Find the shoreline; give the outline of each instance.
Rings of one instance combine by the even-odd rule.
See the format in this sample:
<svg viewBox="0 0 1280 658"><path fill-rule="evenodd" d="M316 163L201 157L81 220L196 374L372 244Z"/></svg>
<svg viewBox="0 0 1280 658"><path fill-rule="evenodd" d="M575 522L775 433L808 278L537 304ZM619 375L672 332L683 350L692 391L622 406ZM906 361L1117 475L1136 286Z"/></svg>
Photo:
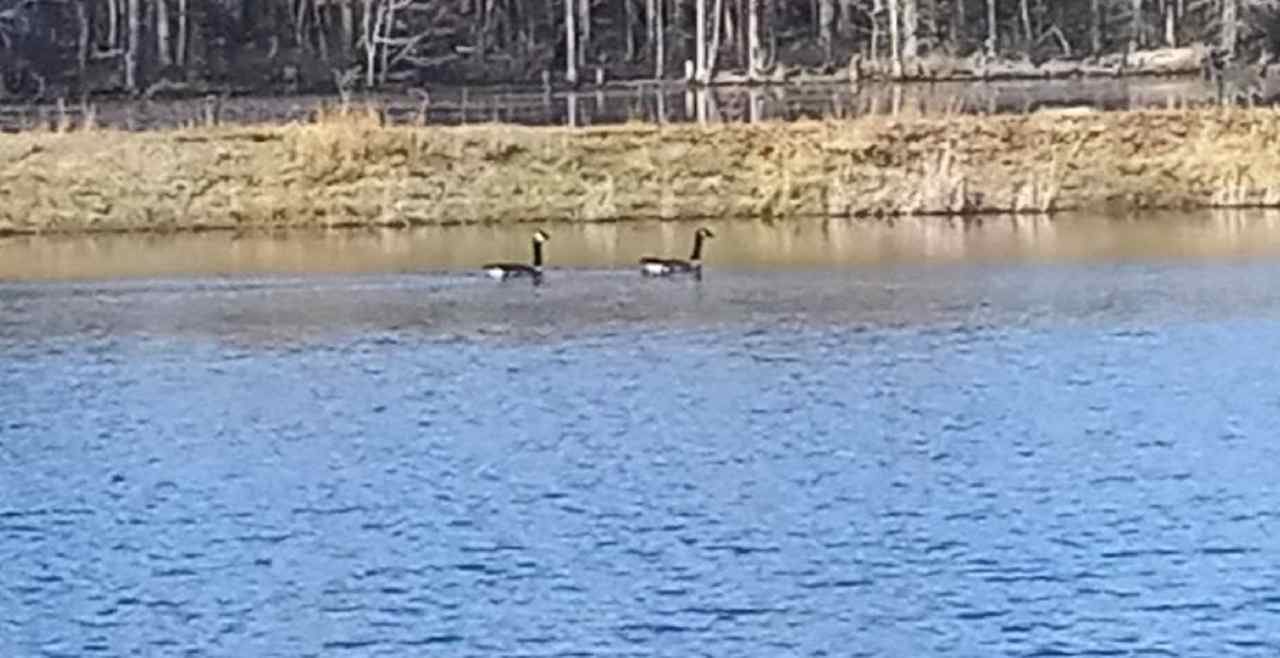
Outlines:
<svg viewBox="0 0 1280 658"><path fill-rule="evenodd" d="M750 124L672 125L628 124L576 129L495 124L448 127L381 126L376 116L360 112L324 116L315 124L197 128L137 133L108 130L21 133L0 136L0 235L150 233L310 228L345 229L494 224L627 221L637 219L684 220L726 216L773 219L942 215L956 217L1101 211L1116 213L1161 209L1280 207L1280 112L1268 109L1213 109L1119 112L1043 112L1025 116L869 117L850 120Z"/></svg>
<svg viewBox="0 0 1280 658"><path fill-rule="evenodd" d="M642 87L670 88L677 90L731 86L772 86L873 83L907 85L1017 81L1047 82L1069 80L1167 78L1194 78L1206 76L1209 52L1200 46L1146 48L1132 53L1121 52L1095 56L1057 57L1033 63L1029 58L1008 55L989 57L977 52L962 56L937 55L903 59L901 72L895 72L889 60L868 60L856 53L842 63L830 63L824 67L782 63L754 74L735 66L722 67L704 81L678 74L660 78L629 74L639 69L631 65L623 72L605 65L582 66L577 83L568 83L562 71L549 69L538 75L501 79L451 80L435 84L418 81L389 81L367 91L374 94L405 93L413 90L464 89L479 92L494 89L557 93L606 91ZM159 102L201 99L209 96L238 97L337 95L340 91L329 82L285 88L179 81L159 78L135 94L113 89L86 90L78 94L69 93L0 99L0 107L65 102L75 96L79 102L145 101Z"/></svg>
<svg viewBox="0 0 1280 658"><path fill-rule="evenodd" d="M868 77L851 82L844 74L803 74L777 82L715 78L706 84L680 79L609 79L602 85L525 84L459 85L390 85L345 96L332 90L285 93L228 92L215 90L183 96L106 94L81 97L58 96L28 100L0 99L0 135L54 129L61 124L78 126L87 121L99 126L137 131L174 129L211 124L249 127L311 121L327 108L377 106L391 121L393 116L422 120L392 122L447 126L499 121L528 126L566 125L555 116L547 122L511 121L500 116L511 110L537 106L574 97L583 100L602 97L625 102L653 95L709 94L717 98L742 92L776 95L828 92L854 98L864 93L895 89L906 99L928 96L933 90L944 89L952 96L980 95L1010 90L1033 94L1035 101L1057 104L1077 102L1103 109L1111 102L1115 109L1159 109L1220 106L1211 85L1195 75L1134 73L1123 76L1052 77L1046 80L1020 77L952 77L891 81ZM1179 89L1177 94L1147 101L1146 105L1128 107L1127 98L1082 97L1129 84L1136 90ZM132 111L134 126L121 125L118 117L113 122L111 114ZM466 120L434 120L441 114L457 113L468 109ZM989 109L988 113L1021 113L1027 109ZM631 116L631 121L656 121L642 116ZM605 119L613 126L624 121Z"/></svg>
<svg viewBox="0 0 1280 658"><path fill-rule="evenodd" d="M57 239L133 237L156 238L189 236L262 237L299 237L386 232L396 234L430 229L543 227L553 230L558 227L581 225L607 226L651 223L691 224L710 221L819 222L830 220L863 221L891 225L902 220L933 220L978 225L991 221L1048 219L1061 220L1099 218L1095 208L1056 208L1048 212L1032 210L1018 211L984 210L957 213L951 212L845 215L815 214L795 214L783 217L740 215L693 215L674 217L654 215L633 215L585 221L561 216L542 216L532 215L510 220L497 219L476 221L452 220L417 224L398 222L355 221L329 224L267 223L245 225L206 223L188 226L102 226L41 229L0 225L0 241L47 238ZM1280 203L1230 206L1152 205L1118 211L1127 219L1157 218L1172 213L1179 215L1210 211L1280 211Z"/></svg>

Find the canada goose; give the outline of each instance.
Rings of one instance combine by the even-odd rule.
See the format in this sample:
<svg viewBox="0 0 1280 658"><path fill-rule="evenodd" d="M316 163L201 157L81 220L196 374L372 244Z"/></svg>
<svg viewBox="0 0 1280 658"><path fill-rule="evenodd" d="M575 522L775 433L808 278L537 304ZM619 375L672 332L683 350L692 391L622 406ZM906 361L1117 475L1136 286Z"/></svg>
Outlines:
<svg viewBox="0 0 1280 658"><path fill-rule="evenodd" d="M701 257L704 239L714 238L713 232L705 227L697 230L694 235L694 244L689 260L669 259L650 257L645 257L640 260L643 276L666 276L676 274L692 273L700 277L702 266Z"/></svg>
<svg viewBox="0 0 1280 658"><path fill-rule="evenodd" d="M529 276L536 282L540 281L542 274L542 244L549 240L549 235L541 230L537 230L532 237L532 250L533 254L532 265L517 263L491 263L483 266L484 271L492 278L500 280Z"/></svg>

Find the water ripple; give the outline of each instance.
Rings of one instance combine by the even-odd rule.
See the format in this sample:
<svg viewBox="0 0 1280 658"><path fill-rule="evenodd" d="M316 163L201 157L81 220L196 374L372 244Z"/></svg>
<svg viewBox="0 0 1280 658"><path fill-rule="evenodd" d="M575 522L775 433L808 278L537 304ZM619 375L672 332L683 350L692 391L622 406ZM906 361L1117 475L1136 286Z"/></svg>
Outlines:
<svg viewBox="0 0 1280 658"><path fill-rule="evenodd" d="M1280 301L1255 287L1233 298L1230 272L1192 268L1130 278L1078 268L880 273L852 287L843 275L720 273L701 287L635 288L634 281L599 272L530 292L460 281L255 281L234 285L160 283L22 288L16 307L25 320L0 326L0 562L0 655L772 655L893 656L1272 655L1280 599L1270 526L1280 513L1273 473L1274 368L1258 356L1280 348ZM1026 290L1052 285L1052 305Z"/></svg>

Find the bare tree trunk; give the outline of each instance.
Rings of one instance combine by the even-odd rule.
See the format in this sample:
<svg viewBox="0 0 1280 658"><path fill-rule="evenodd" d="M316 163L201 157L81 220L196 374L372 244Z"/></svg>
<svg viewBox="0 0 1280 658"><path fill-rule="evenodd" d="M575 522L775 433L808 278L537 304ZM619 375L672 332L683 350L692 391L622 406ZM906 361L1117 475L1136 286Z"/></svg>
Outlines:
<svg viewBox="0 0 1280 658"><path fill-rule="evenodd" d="M308 50L308 42L305 35L307 16L307 5L310 0L298 0L290 2L290 15L294 36L294 42L295 46L305 51Z"/></svg>
<svg viewBox="0 0 1280 658"><path fill-rule="evenodd" d="M1128 48L1128 53L1135 53L1141 46L1141 40L1143 28L1143 0L1132 0L1132 11L1130 33Z"/></svg>
<svg viewBox="0 0 1280 658"><path fill-rule="evenodd" d="M523 53L526 53L537 47L538 27L540 24L542 16L538 15L532 8L532 3L526 3L515 5L522 8L524 23L522 35Z"/></svg>
<svg viewBox="0 0 1280 658"><path fill-rule="evenodd" d="M120 47L119 21L121 10L119 0L108 0L107 7L108 17L107 40L106 48L109 50Z"/></svg>
<svg viewBox="0 0 1280 658"><path fill-rule="evenodd" d="M762 55L767 66L772 67L776 64L776 57L778 50L778 32L775 28L778 23L780 0L762 0L765 4L765 21L764 28L768 37L768 50L766 55Z"/></svg>
<svg viewBox="0 0 1280 658"><path fill-rule="evenodd" d="M1102 0L1091 0L1090 5L1090 44L1092 54L1097 55L1101 53L1103 45L1103 15Z"/></svg>
<svg viewBox="0 0 1280 658"><path fill-rule="evenodd" d="M655 79L662 80L665 76L665 61L666 57L665 46L665 14L666 0L657 0L655 4L655 11L653 18L656 27L655 32L654 53Z"/></svg>
<svg viewBox="0 0 1280 658"><path fill-rule="evenodd" d="M738 10L741 6L741 0L730 0L731 4L725 7L723 14L723 21L724 25L722 35L722 45L732 48L736 48L736 45L739 40L739 29L738 27L741 22L739 19L740 14Z"/></svg>
<svg viewBox="0 0 1280 658"><path fill-rule="evenodd" d="M646 32L645 44L648 49L649 47L651 54L656 42L656 34L658 29L657 4L656 0L645 0Z"/></svg>
<svg viewBox="0 0 1280 658"><path fill-rule="evenodd" d="M156 13L155 17L157 45L157 60L161 67L167 67L173 65L171 41L171 34L169 22L168 0L155 0Z"/></svg>
<svg viewBox="0 0 1280 658"><path fill-rule="evenodd" d="M896 78L900 78L903 74L903 68L901 46L901 37L899 3L903 0L888 0L888 10L890 45L890 60L892 75Z"/></svg>
<svg viewBox="0 0 1280 658"><path fill-rule="evenodd" d="M695 58L694 79L700 81L705 81L706 67L706 0L694 0L695 4Z"/></svg>
<svg viewBox="0 0 1280 658"><path fill-rule="evenodd" d="M756 79L761 72L762 60L760 33L760 0L747 0L747 29L748 67L748 79Z"/></svg>
<svg viewBox="0 0 1280 658"><path fill-rule="evenodd" d="M723 0L715 0L712 17L711 40L704 61L705 67L703 83L708 82L714 73L719 59L719 53L723 23L722 19L724 12Z"/></svg>
<svg viewBox="0 0 1280 658"><path fill-rule="evenodd" d="M918 0L917 19L918 25L916 31L918 44L917 48L918 52L928 45L933 50L939 50L942 46L942 20L945 10L946 0Z"/></svg>
<svg viewBox="0 0 1280 658"><path fill-rule="evenodd" d="M986 40L985 49L987 56L992 57L996 56L998 47L998 29L996 9L996 0L987 0L987 28L988 34Z"/></svg>
<svg viewBox="0 0 1280 658"><path fill-rule="evenodd" d="M339 7L340 15L339 21L340 21L342 33L342 44L343 54L345 57L355 43L355 15L354 4L357 0L341 0Z"/></svg>
<svg viewBox="0 0 1280 658"><path fill-rule="evenodd" d="M125 89L130 92L138 92L140 84L139 73L140 64L142 7L141 0L127 0L127 43L124 56Z"/></svg>
<svg viewBox="0 0 1280 658"><path fill-rule="evenodd" d="M482 0L481 4L482 8L482 17L480 22L475 45L477 55L480 61L484 62L488 47L488 37L491 27L494 10L494 0Z"/></svg>
<svg viewBox="0 0 1280 658"><path fill-rule="evenodd" d="M1176 8L1174 0L1165 0L1164 3L1164 39L1167 46L1174 47L1178 46L1177 39L1177 23Z"/></svg>
<svg viewBox="0 0 1280 658"><path fill-rule="evenodd" d="M919 11L918 0L902 0L902 6L901 16L903 33L902 37L902 59L913 59L917 57L919 51L918 42L919 20Z"/></svg>
<svg viewBox="0 0 1280 658"><path fill-rule="evenodd" d="M882 0L873 0L873 5L869 15L870 22L869 49L869 58L872 63L878 65L881 51L880 44L882 36L881 32L880 17L883 10Z"/></svg>
<svg viewBox="0 0 1280 658"><path fill-rule="evenodd" d="M92 27L86 0L77 0L75 7L78 24L77 53L78 83L82 88L87 84L86 75L91 43Z"/></svg>
<svg viewBox="0 0 1280 658"><path fill-rule="evenodd" d="M580 16L580 39L577 50L578 56L578 62L580 66L585 66L588 58L592 40L591 0L580 0L579 4Z"/></svg>
<svg viewBox="0 0 1280 658"><path fill-rule="evenodd" d="M1238 38L1238 0L1222 0L1221 11L1221 38L1220 47L1230 56L1235 54Z"/></svg>
<svg viewBox="0 0 1280 658"><path fill-rule="evenodd" d="M321 60L325 62L329 62L329 57L327 27L324 16L319 4L316 0L311 0L311 5L313 12L313 23L315 27L316 40L316 44L319 50Z"/></svg>
<svg viewBox="0 0 1280 658"><path fill-rule="evenodd" d="M379 74L379 82L385 85L390 66L391 44L395 27L395 14L398 4L393 0L388 0L385 5L383 20L383 31L381 45L381 60Z"/></svg>
<svg viewBox="0 0 1280 658"><path fill-rule="evenodd" d="M635 35L635 11L634 0L623 0L624 9L625 31L625 58L627 62L633 62L637 54L637 47Z"/></svg>
<svg viewBox="0 0 1280 658"><path fill-rule="evenodd" d="M964 34L967 23L965 0L955 0L955 6L952 15L952 19L950 29L950 36L952 43L958 45Z"/></svg>
<svg viewBox="0 0 1280 658"><path fill-rule="evenodd" d="M676 36L676 40L672 44L675 50L677 59L683 62L691 59L691 54L688 48L687 35L692 35L692 29L687 23L689 19L682 4L695 0L668 0L668 15L672 31ZM683 63L680 70L683 71Z"/></svg>
<svg viewBox="0 0 1280 658"><path fill-rule="evenodd" d="M741 69L745 71L749 69L749 54L747 50L747 37L746 26L747 20L746 16L747 12L746 0L735 0L736 12L736 17L734 25L735 33L734 42L738 64Z"/></svg>
<svg viewBox="0 0 1280 658"><path fill-rule="evenodd" d="M575 22L577 12L575 5L578 0L565 0L564 4L565 10L566 56L566 81L571 85L576 85L578 80L577 28Z"/></svg>
<svg viewBox="0 0 1280 658"><path fill-rule="evenodd" d="M852 35L853 31L853 17L856 7L854 0L838 0L839 14L837 21L837 31L841 36L848 37Z"/></svg>
<svg viewBox="0 0 1280 658"><path fill-rule="evenodd" d="M1031 22L1031 16L1029 4L1029 0L1020 0L1019 4L1020 20L1025 40L1029 44L1034 44L1035 36Z"/></svg>
<svg viewBox="0 0 1280 658"><path fill-rule="evenodd" d="M833 52L835 12L835 0L820 0L818 16L819 30L819 43L823 51L824 63L830 64L834 56Z"/></svg>
<svg viewBox="0 0 1280 658"><path fill-rule="evenodd" d="M189 32L189 9L188 0L178 0L178 18L177 33L174 56L177 65L181 67L185 67L187 63Z"/></svg>
<svg viewBox="0 0 1280 658"><path fill-rule="evenodd" d="M363 28L362 37L365 53L365 87L373 87L376 81L377 44L380 27L377 21L381 19L380 11L375 21L375 0L363 0Z"/></svg>

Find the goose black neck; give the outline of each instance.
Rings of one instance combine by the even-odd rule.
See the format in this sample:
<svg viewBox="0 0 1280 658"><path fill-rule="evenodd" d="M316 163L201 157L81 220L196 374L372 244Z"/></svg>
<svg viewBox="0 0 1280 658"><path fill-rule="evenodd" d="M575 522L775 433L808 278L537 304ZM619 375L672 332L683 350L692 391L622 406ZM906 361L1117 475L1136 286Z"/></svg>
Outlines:
<svg viewBox="0 0 1280 658"><path fill-rule="evenodd" d="M695 234L694 246L691 255L690 260L696 262L701 260L701 255L704 237L700 234Z"/></svg>
<svg viewBox="0 0 1280 658"><path fill-rule="evenodd" d="M533 267L537 268L541 268L543 263L542 243L536 240L532 241L533 255Z"/></svg>

